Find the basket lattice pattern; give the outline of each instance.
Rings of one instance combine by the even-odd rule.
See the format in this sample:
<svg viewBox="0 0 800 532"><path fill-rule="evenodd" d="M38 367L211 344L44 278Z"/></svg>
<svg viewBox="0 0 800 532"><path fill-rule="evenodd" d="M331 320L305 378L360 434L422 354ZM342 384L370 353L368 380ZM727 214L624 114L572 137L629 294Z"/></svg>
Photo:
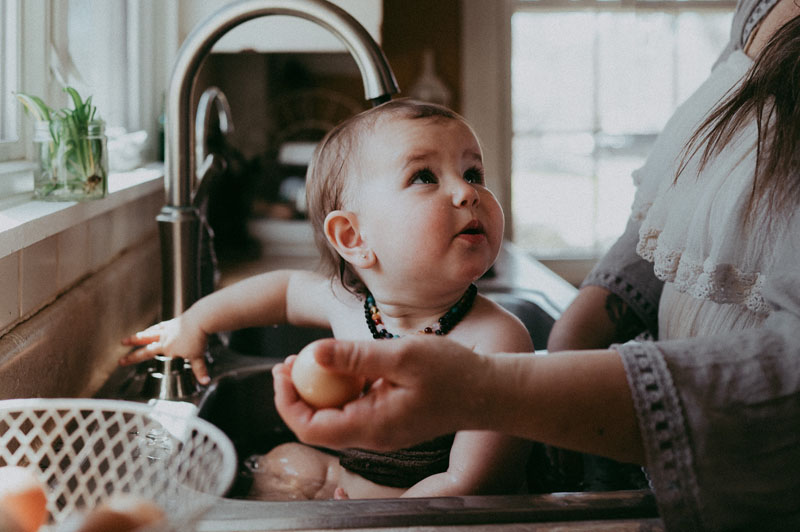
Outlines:
<svg viewBox="0 0 800 532"><path fill-rule="evenodd" d="M184 530L217 500L228 488L236 472L236 455L230 440L212 424L193 416L177 415L142 404L123 401L84 399L22 399L0 401L0 466L14 465L27 467L36 473L47 488L49 525L57 525L74 513L92 508L115 493L133 494L154 501L164 509L169 522L158 530Z"/></svg>

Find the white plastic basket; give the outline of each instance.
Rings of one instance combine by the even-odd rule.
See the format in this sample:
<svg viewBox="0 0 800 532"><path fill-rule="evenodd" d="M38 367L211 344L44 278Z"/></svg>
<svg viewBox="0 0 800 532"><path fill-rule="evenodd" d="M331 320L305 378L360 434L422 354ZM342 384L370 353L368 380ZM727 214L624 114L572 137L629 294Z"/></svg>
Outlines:
<svg viewBox="0 0 800 532"><path fill-rule="evenodd" d="M187 530L229 487L236 473L236 455L232 443L217 427L193 415L177 414L172 410L126 401L87 399L16 399L0 401L0 466L13 465L26 467L35 473L46 488L48 516L46 530L54 530L74 513L91 509L115 494L131 494L153 501L164 510L168 520L152 530Z"/></svg>

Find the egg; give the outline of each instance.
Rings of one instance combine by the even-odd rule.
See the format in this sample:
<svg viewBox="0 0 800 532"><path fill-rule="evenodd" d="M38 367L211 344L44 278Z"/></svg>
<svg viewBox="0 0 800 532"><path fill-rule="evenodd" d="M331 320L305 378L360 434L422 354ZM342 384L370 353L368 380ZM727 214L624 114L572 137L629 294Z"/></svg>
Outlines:
<svg viewBox="0 0 800 532"><path fill-rule="evenodd" d="M36 532L47 519L47 498L43 485L32 470L18 466L0 467L0 527L17 532Z"/></svg>
<svg viewBox="0 0 800 532"><path fill-rule="evenodd" d="M166 518L162 508L155 503L133 495L114 495L107 500L81 517L77 523L73 523L68 529L77 532L130 532L148 525L153 525Z"/></svg>
<svg viewBox="0 0 800 532"><path fill-rule="evenodd" d="M299 395L304 401L317 408L338 407L359 396L364 386L365 381L364 377L356 377L333 372L321 366L314 357L315 345L311 344L303 349L297 356L291 370L291 379Z"/></svg>

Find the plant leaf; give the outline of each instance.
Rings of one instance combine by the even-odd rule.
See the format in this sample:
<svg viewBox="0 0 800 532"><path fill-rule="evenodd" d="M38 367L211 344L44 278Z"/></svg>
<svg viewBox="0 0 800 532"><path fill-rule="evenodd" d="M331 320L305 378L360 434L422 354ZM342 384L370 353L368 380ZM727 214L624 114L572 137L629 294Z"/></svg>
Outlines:
<svg viewBox="0 0 800 532"><path fill-rule="evenodd" d="M30 95L24 93L16 92L14 94L18 100L22 103L27 112L31 114L37 121L49 121L53 110L40 98L36 96Z"/></svg>
<svg viewBox="0 0 800 532"><path fill-rule="evenodd" d="M69 94L73 102L74 109L77 110L83 107L83 103L79 94L73 87L65 87L63 90Z"/></svg>

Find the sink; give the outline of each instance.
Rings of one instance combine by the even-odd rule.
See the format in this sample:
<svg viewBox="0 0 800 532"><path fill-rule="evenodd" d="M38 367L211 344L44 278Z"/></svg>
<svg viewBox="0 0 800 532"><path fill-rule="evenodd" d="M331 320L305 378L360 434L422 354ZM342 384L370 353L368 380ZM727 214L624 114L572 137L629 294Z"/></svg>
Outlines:
<svg viewBox="0 0 800 532"><path fill-rule="evenodd" d="M284 424L273 406L272 367L289 355L297 353L306 345L315 340L331 336L331 331L326 329L296 327L291 324L238 330L227 334L227 343L212 337L210 348L212 361L209 367L211 382L206 388L198 390L190 399L198 406L199 416L215 424L232 439L239 458L240 473L229 494L230 497L245 497L252 483L252 478L246 465L247 458L255 454L264 454L279 444L295 440L294 436ZM529 330L535 346L541 349L546 346L549 333L557 315L534 291L486 291L485 295L520 318ZM531 486L533 492L573 491L580 488L580 475L571 471L579 469L577 462L565 467L575 456L560 451L556 453L543 446L535 446L531 459ZM145 401L142 391L146 386L148 374L152 369L148 362L134 366L117 368L95 397Z"/></svg>
<svg viewBox="0 0 800 532"><path fill-rule="evenodd" d="M482 530L488 524L513 523L558 523L558 530L591 530L601 525L608 529L643 530L663 530L652 493L641 489L595 492L583 491L583 455L535 444L528 463L529 494L508 496L475 496L439 498L293 502L244 500L253 480L245 460L255 454L264 454L277 445L296 439L278 415L273 405L272 367L313 340L329 336L331 331L282 325L232 331L225 342L214 340L209 348L213 362L209 368L212 383L191 397L200 416L221 428L233 441L238 454L240 474L229 491L199 525L198 530L283 530L310 529L441 526L463 527L467 530ZM540 265L506 244L493 274L478 281L480 292L519 317L528 329L537 350L545 349L551 326L577 291ZM95 397L145 401L140 390L152 366L144 364L117 368Z"/></svg>
<svg viewBox="0 0 800 532"><path fill-rule="evenodd" d="M275 363L298 351L311 341L332 336L329 330L304 328L283 325L279 326L245 329L231 333L227 351L214 356L218 364L244 356L248 363L220 372L218 366L212 369L212 383L198 399L199 415L221 428L232 440L239 456L240 473L230 493L229 497L245 497L252 483L252 477L246 463L248 458L255 454L264 454L279 444L297 440L274 409L271 370ZM530 463L530 483L532 492L572 491L579 489L581 481L576 453L555 452L544 446L536 445L532 453ZM528 293L491 291L485 295L520 318L529 330L535 346L544 347L555 317L551 311L546 310Z"/></svg>
<svg viewBox="0 0 800 532"><path fill-rule="evenodd" d="M219 427L233 442L238 455L239 472L232 486L199 529L227 530L246 525L253 529L340 528L391 526L454 525L478 526L491 523L574 522L576 530L586 530L581 523L598 522L620 527L643 526L649 530L663 530L652 494L646 490L595 492L582 491L582 455L539 444L534 445L528 463L529 495L475 496L442 498L291 502L245 500L253 481L247 461L252 455L265 454L276 445L297 440L274 409L271 367L310 342L331 335L329 330L281 326L246 329L230 333L228 343L214 341L211 346L210 385L198 391L191 399L198 406L198 415ZM558 314L536 291L481 290L491 299L518 316L528 328L535 346L544 349L551 328ZM141 400L140 390L149 370L147 362L136 366L118 368L95 397Z"/></svg>
<svg viewBox="0 0 800 532"><path fill-rule="evenodd" d="M319 339L331 337L332 333L329 329L299 327L287 324L274 326L249 328L234 331L230 334L229 347L232 351L251 356L283 359L289 355L298 353L305 345Z"/></svg>
<svg viewBox="0 0 800 532"><path fill-rule="evenodd" d="M239 473L227 496L237 498L246 496L252 484L252 476L246 464L248 458L255 454L264 454L281 443L298 440L286 426L275 409L273 399L273 381L271 371L276 362L274 361L232 371L213 380L198 404L199 409L198 416L211 422L225 432L232 441L237 452L239 463Z"/></svg>

